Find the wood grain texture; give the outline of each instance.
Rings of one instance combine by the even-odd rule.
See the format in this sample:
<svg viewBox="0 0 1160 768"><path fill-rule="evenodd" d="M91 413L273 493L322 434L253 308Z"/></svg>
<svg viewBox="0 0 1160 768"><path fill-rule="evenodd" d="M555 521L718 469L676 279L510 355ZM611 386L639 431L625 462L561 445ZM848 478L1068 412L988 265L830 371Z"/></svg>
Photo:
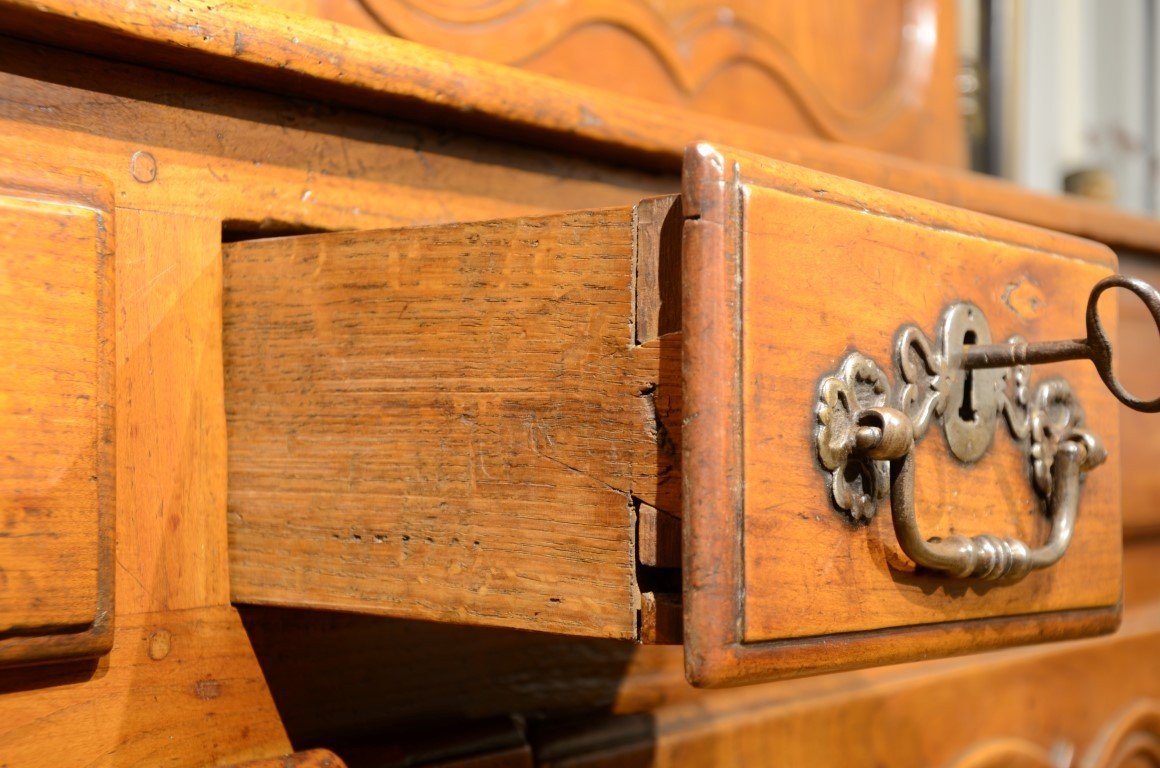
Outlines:
<svg viewBox="0 0 1160 768"><path fill-rule="evenodd" d="M212 765L288 752L290 746L236 614L229 607L225 505L225 422L222 402L220 221L193 216L121 208L117 210L116 422L117 438L117 628L110 653L97 664L38 667L0 677L0 752L9 765L44 765L46 753L53 765Z"/></svg>
<svg viewBox="0 0 1160 768"><path fill-rule="evenodd" d="M119 204L119 255L131 271L118 275L118 429L121 478L117 590L121 614L227 602L224 460L220 346L220 238L223 230L235 236L316 228L345 228L410 224L627 202L666 189L656 177L555 157L549 154L351 113L111 62L8 39L0 47L0 148L37 166L65 163L97 171L112 180ZM133 744L155 738L153 720L113 718L127 698L104 698L100 709L78 708L74 699L48 696L42 716L67 723L55 745L78 760L134 760ZM270 706L256 705L220 721L219 729L248 728L254 733L281 731L278 715ZM60 676L53 665L22 673L22 688L52 692ZM170 761L199 763L205 744L194 739L165 753ZM285 754L291 746L282 738L238 755L258 757ZM96 712L110 721L97 738L84 721ZM115 645L109 673L127 657ZM8 737L0 737L0 755L7 757ZM161 759L153 755L138 762L155 766Z"/></svg>
<svg viewBox="0 0 1160 768"><path fill-rule="evenodd" d="M73 184L95 174L109 179L119 207L106 235L117 235L116 312L108 318L117 343L109 385L116 388L117 546L109 567L116 572L117 623L129 629L112 634L113 650L96 664L37 665L0 678L0 756L12 765L205 765L287 753L291 749L236 617L228 609L225 502L225 431L220 344L221 240L223 218L284 221L286 201L302 192L272 192L295 175L263 165L255 147L275 145L269 139L282 128L260 129L270 104L240 117L221 104L223 116L206 118L210 87L129 67L108 67L82 57L13 41L0 45L2 153L39 168L60 165L85 169L67 173ZM207 705L197 709L182 700L198 696L196 681L182 682L183 670L205 674ZM248 211L228 189L231 175L252 168L240 185L254 202ZM226 160L208 151L209 139L249 145ZM165 645L176 666L142 664L141 653L162 654ZM139 621L165 629L146 650ZM244 666L247 676L233 680L229 675ZM58 571L54 576L63 584L70 574ZM223 694L210 684L225 679Z"/></svg>
<svg viewBox="0 0 1160 768"><path fill-rule="evenodd" d="M37 164L66 164L99 172L115 184L118 206L220 218L229 237L256 237L305 231L366 229L472 220L633 203L648 195L674 191L678 180L560 156L455 132L257 92L111 62L6 38L0 48L0 149ZM132 174L137 152L151 156L156 175L143 183Z"/></svg>
<svg viewBox="0 0 1160 768"><path fill-rule="evenodd" d="M640 396L650 383L637 375L632 346L633 211L625 208L439 227L253 241L226 247L227 293L224 309L227 405L230 435L230 537L233 598L241 602L335 608L411 617L626 638L636 635L635 552L631 497L634 477L655 478L655 453L632 450L650 439L651 405Z"/></svg>
<svg viewBox="0 0 1160 768"><path fill-rule="evenodd" d="M699 144L689 150L685 186L684 343L685 423L683 449L685 638L692 681L704 683L735 683L903 658L1113 629L1121 591L1117 409L1089 364L1060 365L1114 459L1087 478L1081 502L1082 525L1064 562L1014 583L984 586L918 573L898 548L887 511L862 528L849 525L833 508L810 441L815 419L817 382L852 348L888 366L896 330L906 321L931 330L942 308L966 298L982 307L999 339L1017 331L1032 340L1065 336L1078 325L1090 286L1114 268L1116 258L1106 248L900 196L792 166ZM1047 534L1022 456L1014 442L999 435L985 459L967 468L949 457L935 428L917 450L920 468L915 504L924 535L997 532L1037 543ZM1034 317L1005 302L1009 286L1039 284L1050 300L1036 304ZM1010 616L1010 634L997 617Z"/></svg>
<svg viewBox="0 0 1160 768"><path fill-rule="evenodd" d="M191 766L224 765L290 751L263 677L235 611L227 606L177 612L118 614L112 653L101 661L0 671L0 751L7 766L117 766Z"/></svg>
<svg viewBox="0 0 1160 768"><path fill-rule="evenodd" d="M662 335L680 330L681 240L682 223L680 199L678 195L643 200L636 204L635 250L637 254L634 295L636 307L636 339L638 344L648 343Z"/></svg>
<svg viewBox="0 0 1160 768"><path fill-rule="evenodd" d="M37 167L8 159L0 162L0 350L0 425L5 455L0 465L0 664L100 655L112 642L115 499L113 369L114 257L112 191L104 179L72 169Z"/></svg>
<svg viewBox="0 0 1160 768"><path fill-rule="evenodd" d="M711 140L897 191L1148 252L1160 252L1160 221L1127 214L1084 199L1033 194L1000 180L807 137L789 135L663 105L651 104L579 85L561 89L555 79L429 49L415 43L240 1L223 4L142 0L131 7L109 0L4 0L6 29L14 35L236 83L458 128L584 154L612 158L635 167L677 171L687 143Z"/></svg>
<svg viewBox="0 0 1160 768"><path fill-rule="evenodd" d="M795 133L813 135L949 165L965 165L965 141L956 98L955 7L947 2L898 0L864 5L734 0L723 7L698 0L627 1L571 0L564 2L484 2L467 7L411 0L275 0L281 8L383 32L438 48L655 102L683 106L697 112Z"/></svg>
<svg viewBox="0 0 1160 768"><path fill-rule="evenodd" d="M118 603L126 611L161 611L227 604L230 596L226 556L226 437L222 388L220 223L215 219L121 208L117 220L119 241L117 349L118 515Z"/></svg>

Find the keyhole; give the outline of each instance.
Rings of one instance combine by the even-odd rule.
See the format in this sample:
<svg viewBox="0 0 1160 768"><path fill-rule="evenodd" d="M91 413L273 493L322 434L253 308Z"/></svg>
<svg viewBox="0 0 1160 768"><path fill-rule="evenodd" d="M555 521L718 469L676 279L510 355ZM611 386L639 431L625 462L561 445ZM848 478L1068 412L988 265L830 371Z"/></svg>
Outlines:
<svg viewBox="0 0 1160 768"><path fill-rule="evenodd" d="M959 411L959 418L965 422L975 422L977 415L973 403L973 370L968 369L963 379L963 389ZM964 347L975 344L977 340L976 332L969 330L964 333L963 343Z"/></svg>

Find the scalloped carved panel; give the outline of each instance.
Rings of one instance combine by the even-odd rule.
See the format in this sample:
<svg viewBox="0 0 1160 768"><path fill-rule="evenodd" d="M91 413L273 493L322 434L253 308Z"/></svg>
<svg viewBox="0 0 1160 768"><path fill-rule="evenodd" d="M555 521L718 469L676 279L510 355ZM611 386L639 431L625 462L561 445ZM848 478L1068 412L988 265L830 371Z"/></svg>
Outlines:
<svg viewBox="0 0 1160 768"><path fill-rule="evenodd" d="M1160 701L1144 697L1132 702L1106 725L1089 749L1083 760L1078 763L1078 768L1160 768Z"/></svg>
<svg viewBox="0 0 1160 768"><path fill-rule="evenodd" d="M1077 755L1075 745L1062 740L1048 747L1020 737L993 739L977 744L951 763L951 768L1160 768L1160 700L1141 698L1133 701L1111 717L1081 755Z"/></svg>
<svg viewBox="0 0 1160 768"><path fill-rule="evenodd" d="M859 3L848 0L730 0L724 3L701 0L271 0L282 7L394 35L437 48L643 98L793 133L807 134L951 165L965 164L965 144L954 91L956 35L953 4L944 0L877 0Z"/></svg>

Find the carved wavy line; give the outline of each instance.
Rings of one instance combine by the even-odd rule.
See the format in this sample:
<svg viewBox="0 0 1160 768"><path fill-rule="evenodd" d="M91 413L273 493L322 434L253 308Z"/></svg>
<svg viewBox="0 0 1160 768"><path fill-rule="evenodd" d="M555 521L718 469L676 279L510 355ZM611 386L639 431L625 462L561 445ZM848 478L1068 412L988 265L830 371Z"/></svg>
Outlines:
<svg viewBox="0 0 1160 768"><path fill-rule="evenodd" d="M723 17L718 8L703 8L684 15L677 26L640 2L617 0L576 0L564 6L547 6L536 0L503 0L455 13L442 5L443 16L432 14L430 7L421 10L406 0L357 0L384 30L398 36L511 65L519 65L544 54L580 29L601 24L619 28L641 43L655 57L677 88L688 96L696 96L714 78L733 65L750 64L781 84L807 119L823 134L835 139L849 139L873 133L904 111L915 108L929 81L937 32L937 7L934 0L910 0L904 10L904 32L891 81L867 106L851 110L828 99L784 46L754 23L733 13Z"/></svg>
<svg viewBox="0 0 1160 768"><path fill-rule="evenodd" d="M1160 763L1160 701L1143 697L1132 702L1114 718L1099 734L1080 763L1078 768L1120 768L1133 762L1135 758L1143 758L1154 764Z"/></svg>

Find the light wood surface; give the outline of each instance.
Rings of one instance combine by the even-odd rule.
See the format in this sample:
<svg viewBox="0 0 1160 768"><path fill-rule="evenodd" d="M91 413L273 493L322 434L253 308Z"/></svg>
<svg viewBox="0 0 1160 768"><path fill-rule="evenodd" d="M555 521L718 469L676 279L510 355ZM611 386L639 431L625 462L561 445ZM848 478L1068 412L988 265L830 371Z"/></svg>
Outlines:
<svg viewBox="0 0 1160 768"><path fill-rule="evenodd" d="M632 364L633 212L626 208L448 226L251 241L226 247L225 351L230 439L230 534L233 599L243 602L345 609L412 617L624 638L636 636L635 551L631 496L633 478L656 471L651 454L632 451L653 421Z"/></svg>
<svg viewBox="0 0 1160 768"><path fill-rule="evenodd" d="M793 136L664 105L647 103L577 84L561 89L556 79L430 49L412 42L291 13L283 13L247 0L209 7L186 0L140 0L129 7L112 0L4 0L6 29L14 35L229 82L422 121L554 148L571 157L579 155L610 158L633 167L677 171L686 144L703 140L720 142L782 160L902 192L1146 252L1160 252L1160 222L1082 199L1035 194L1000 180L804 136Z"/></svg>
<svg viewBox="0 0 1160 768"><path fill-rule="evenodd" d="M10 160L0 161L0 346L0 432L3 436L4 460L0 462L0 665L99 654L110 647L113 619L113 550L115 499L113 371L114 313L112 192L104 179L72 169L37 167Z"/></svg>
<svg viewBox="0 0 1160 768"><path fill-rule="evenodd" d="M643 197L677 190L678 178L617 168L439 129L222 85L6 39L0 47L0 89L12 97L0 102L0 149L29 163L67 165L100 173L114 183L118 206L218 217L228 239L325 230L350 230L443 223L635 203ZM155 176L134 177L135 154L143 167L151 163Z"/></svg>
<svg viewBox="0 0 1160 768"><path fill-rule="evenodd" d="M420 0L266 0L278 7L393 35L441 49L631 96L791 133L812 135L948 165L965 165L966 148L956 85L956 7L950 2L897 0L867 4L794 2L790 0L734 0L723 6L709 6L696 0L626 1L570 0L566 2L482 3L469 8Z"/></svg>
<svg viewBox="0 0 1160 768"><path fill-rule="evenodd" d="M118 220L118 291L123 300L118 325L118 500L118 602L128 611L160 611L228 604L229 586L226 556L226 438L222 388L220 224L214 219L122 208Z"/></svg>
<svg viewBox="0 0 1160 768"><path fill-rule="evenodd" d="M886 367L891 360L898 326L914 321L932 337L942 311L956 301L971 300L988 316L996 340L1019 334L1033 341L1066 338L1077 328L1091 286L1109 274L1106 249L1092 244L1088 264L1071 253L1053 254L1030 231L1020 244L991 239L982 220L969 236L925 226L921 214L902 222L883 209L871 224L864 210L828 203L857 191L834 188L834 179L802 174L794 181L817 190L806 197L746 182L742 240L744 501L744 610L747 642L961 619L1116 605L1121 593L1117 405L1088 362L1034 369L1033 384L1052 374L1068 379L1091 425L1112 451L1112 461L1086 476L1080 501L1081 519L1065 558L1053 567L1030 574L1016 584L963 584L938 573L921 577L897 543L887 503L869 526L851 527L832 507L812 450L799 439L815 416L818 379L836 368L845 352L855 348ZM923 536L998 534L1040 546L1052 526L1029 479L1028 458L1000 420L991 447L977 463L965 465L950 454L936 424L917 448L916 511ZM1019 283L1035 285L1044 297L1031 316L1020 316L1005 299Z"/></svg>
<svg viewBox="0 0 1160 768"><path fill-rule="evenodd" d="M111 653L102 660L5 671L0 677L0 745L5 763L11 766L217 766L291 751L248 641L234 610L226 606L174 612L118 614Z"/></svg>
<svg viewBox="0 0 1160 768"><path fill-rule="evenodd" d="M212 88L133 69L94 64L91 60L9 41L0 47L6 97L1 108L3 153L41 169L64 164L73 183L98 173L111 183L108 244L116 234L116 312L108 318L116 341L109 384L116 389L116 483L116 623L111 652L94 662L44 665L0 672L0 757L10 765L208 765L289 753L291 748L243 630L228 603L225 426L222 390L220 305L222 220L234 216L243 221L285 220L288 199L300 204L301 191L270 193L295 173L198 152L210 137L272 147L273 130L262 134L262 106L244 116L196 120ZM248 167L255 169L243 185L252 202L228 193L230 175ZM148 92L174 94L168 105L143 98ZM13 179L10 161L2 167L5 179ZM63 583L70 574L58 572L53 576Z"/></svg>
<svg viewBox="0 0 1160 768"><path fill-rule="evenodd" d="M26 668L0 674L0 752L10 765L138 765L217 765L290 752L290 746L248 640L234 610L229 607L225 505L225 423L222 402L220 221L176 213L120 208L116 209L117 247L116 375L118 464L116 628L110 653L98 661Z"/></svg>
<svg viewBox="0 0 1160 768"><path fill-rule="evenodd" d="M1082 314L1090 286L1115 268L1115 256L1105 247L913 199L805 169L703 144L689 149L685 175L683 484L685 636L691 679L716 684L831 670L858 664L1038 639L1042 633L1111 631L1121 591L1118 406L1087 362L1052 367L1067 378L1113 458L1086 478L1076 536L1062 562L1013 583L989 584L949 581L946 575L919 573L898 546L888 511L881 511L868 526L854 526L835 511L810 441L816 420L817 382L855 348L890 370L895 334L904 322L914 322L932 337L941 310L955 301L971 300L984 310L998 339L1017 332L1033 340L1066 337ZM923 536L994 533L1040 544L1049 528L1027 476L1027 461L1013 441L1000 433L983 460L966 467L947 452L936 424L917 449L916 509ZM1006 301L1011 285L1040 285L1047 299L1026 307ZM988 628L954 621L1011 616L1010 636L995 622ZM905 634L880 631L911 626Z"/></svg>

